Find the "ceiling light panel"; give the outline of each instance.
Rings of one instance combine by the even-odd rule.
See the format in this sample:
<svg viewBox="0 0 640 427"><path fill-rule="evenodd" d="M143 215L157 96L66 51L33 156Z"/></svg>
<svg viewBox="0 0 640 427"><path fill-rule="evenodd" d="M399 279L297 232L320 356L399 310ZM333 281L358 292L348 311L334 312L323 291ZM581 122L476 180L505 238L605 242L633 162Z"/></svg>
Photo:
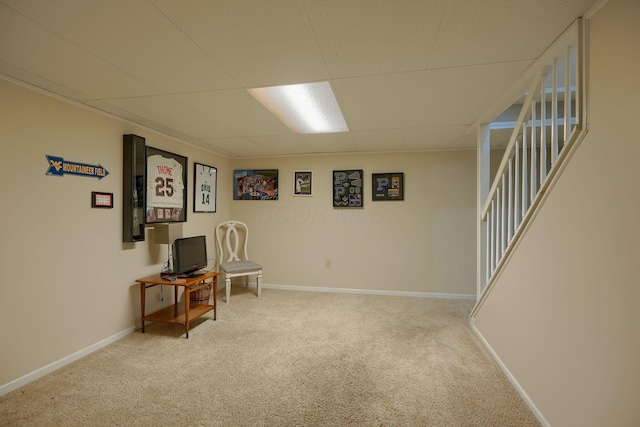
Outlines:
<svg viewBox="0 0 640 427"><path fill-rule="evenodd" d="M328 82L317 82L315 83L288 85L248 89L250 94L284 123L288 127L296 133L326 133L345 132L349 130L330 85Z"/></svg>

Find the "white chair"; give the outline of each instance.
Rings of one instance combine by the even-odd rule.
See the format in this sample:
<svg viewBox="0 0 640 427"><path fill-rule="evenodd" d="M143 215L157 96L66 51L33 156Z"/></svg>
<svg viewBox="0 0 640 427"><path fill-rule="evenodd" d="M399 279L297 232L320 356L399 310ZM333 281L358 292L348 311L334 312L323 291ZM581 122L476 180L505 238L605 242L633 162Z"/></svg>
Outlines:
<svg viewBox="0 0 640 427"><path fill-rule="evenodd" d="M219 266L220 270L225 276L226 302L230 301L231 278L245 276L245 285L248 286L248 276L253 275L257 275L257 296L260 297L261 291L262 269L261 265L249 260L247 252L248 234L248 229L246 224L238 221L227 221L219 224L216 228L216 237L218 253Z"/></svg>

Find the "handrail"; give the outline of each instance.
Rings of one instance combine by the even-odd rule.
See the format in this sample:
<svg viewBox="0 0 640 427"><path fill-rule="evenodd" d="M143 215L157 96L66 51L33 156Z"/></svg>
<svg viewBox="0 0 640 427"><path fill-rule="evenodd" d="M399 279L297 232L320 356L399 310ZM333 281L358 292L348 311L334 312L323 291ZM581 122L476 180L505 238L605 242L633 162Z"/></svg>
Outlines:
<svg viewBox="0 0 640 427"><path fill-rule="evenodd" d="M481 202L478 214L478 235L483 243L478 245L478 306L490 287L494 278L504 264L505 259L522 235L522 229L529 221L561 165L569 157L560 154L583 137L585 110L583 50L582 23L579 19L567 29L523 75L529 88L524 92L526 96L503 156L486 198ZM511 89L512 99L523 98ZM501 98L495 105L505 105L505 101ZM479 149L479 156L487 155Z"/></svg>
<svg viewBox="0 0 640 427"><path fill-rule="evenodd" d="M500 165L498 168L498 173L489 191L489 195L481 211L481 216L485 216L487 212L492 196L496 191L499 182L498 178L508 165L508 158L507 153L513 153L515 143L518 135L517 130L522 128L522 127L526 117L526 110L524 107L520 112L512 133ZM529 105L535 95L534 92L535 88L541 75L541 70L533 78L527 95L523 104L523 106Z"/></svg>

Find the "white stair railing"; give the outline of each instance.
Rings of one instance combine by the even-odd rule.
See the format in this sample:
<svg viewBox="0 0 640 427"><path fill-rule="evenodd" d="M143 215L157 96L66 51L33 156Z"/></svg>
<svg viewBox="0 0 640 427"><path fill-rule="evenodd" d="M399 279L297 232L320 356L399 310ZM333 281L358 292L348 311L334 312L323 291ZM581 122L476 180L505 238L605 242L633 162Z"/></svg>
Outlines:
<svg viewBox="0 0 640 427"><path fill-rule="evenodd" d="M566 158L563 154L573 143L584 136L585 109L583 87L583 42L581 21L577 20L533 65L534 69L528 75L532 76L521 110L498 170L486 198L480 198L478 228L479 244L478 293L480 302L530 218L560 166ZM479 148L479 154L489 152ZM478 164L489 164L485 161Z"/></svg>

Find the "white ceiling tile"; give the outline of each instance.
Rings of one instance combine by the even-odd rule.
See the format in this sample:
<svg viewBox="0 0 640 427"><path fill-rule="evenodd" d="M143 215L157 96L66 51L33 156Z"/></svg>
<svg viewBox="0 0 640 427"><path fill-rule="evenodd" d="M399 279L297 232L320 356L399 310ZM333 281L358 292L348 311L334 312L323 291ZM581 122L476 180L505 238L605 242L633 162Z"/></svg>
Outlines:
<svg viewBox="0 0 640 427"><path fill-rule="evenodd" d="M476 149L477 141L477 130L472 126L466 129L463 134L452 143L449 148L454 149ZM491 148L505 148L508 143L512 133L513 129L492 129L490 132L490 144Z"/></svg>
<svg viewBox="0 0 640 427"><path fill-rule="evenodd" d="M426 69L431 51L435 42L440 22L447 2L443 0L411 1L365 0L325 0L321 1L305 0L304 5L331 77L336 78L420 70Z"/></svg>
<svg viewBox="0 0 640 427"><path fill-rule="evenodd" d="M311 149L310 145L299 135L295 134L289 135L276 135L268 136L252 137L251 140L268 150L274 154L291 155L308 153Z"/></svg>
<svg viewBox="0 0 640 427"><path fill-rule="evenodd" d="M83 101L82 104L123 119L149 128L181 140L187 140L193 137L161 123L158 123L145 117L140 116L129 111L124 110L108 103L108 101L94 100L87 101Z"/></svg>
<svg viewBox="0 0 640 427"><path fill-rule="evenodd" d="M232 89L234 90L211 91L174 95L173 97L184 104L239 134L245 136L270 135L292 134L293 132L287 127L244 89Z"/></svg>
<svg viewBox="0 0 640 427"><path fill-rule="evenodd" d="M109 104L161 125L171 128L197 139L238 136L235 133L217 123L212 119L208 118L175 100L169 96L155 96L153 97L147 97L105 100L105 103Z"/></svg>
<svg viewBox="0 0 640 427"><path fill-rule="evenodd" d="M476 144L477 138L475 132L467 133L462 135L447 148L454 149L476 149Z"/></svg>
<svg viewBox="0 0 640 427"><path fill-rule="evenodd" d="M12 7L69 41L138 79L163 92L177 92L228 88L236 86L236 82L201 49L150 3L143 1L119 0L57 0L53 2L8 0ZM80 18L71 20L65 18L70 13Z"/></svg>
<svg viewBox="0 0 640 427"><path fill-rule="evenodd" d="M273 153L256 143L247 138L241 137L235 138L217 138L201 140L202 143L208 144L221 152L229 153L229 157L253 157L273 155Z"/></svg>
<svg viewBox="0 0 640 427"><path fill-rule="evenodd" d="M0 60L0 74L3 74L21 82L27 82L31 85L67 99L76 100L88 99L91 97L84 93L79 92L71 88L62 85L55 81L50 80L35 74L28 70L19 68L9 63Z"/></svg>
<svg viewBox="0 0 640 427"><path fill-rule="evenodd" d="M172 0L152 0L155 5L213 58L244 87L251 87L324 80L328 78L314 38L302 9L296 0L262 1L237 0L176 2Z"/></svg>
<svg viewBox="0 0 640 427"><path fill-rule="evenodd" d="M408 72L395 74L335 80L332 85L349 129L355 131L368 129L401 128L409 125L411 118L411 114L419 93L416 89L420 87L425 76L425 72Z"/></svg>
<svg viewBox="0 0 640 427"><path fill-rule="evenodd" d="M210 143L205 140L196 140L184 139L188 143L214 153L221 156L231 158L237 156L232 152L228 151L222 148L216 146Z"/></svg>
<svg viewBox="0 0 640 427"><path fill-rule="evenodd" d="M594 0L493 0L487 1L451 0L448 5L437 45L433 52L431 67L438 68L537 58L575 19L577 10L581 12L587 9Z"/></svg>
<svg viewBox="0 0 640 427"><path fill-rule="evenodd" d="M92 98L120 97L129 95L136 96L155 94L159 92L141 81L120 70L77 45L57 35L1 4L0 5L0 27L3 34L10 34L11 36L0 36L0 58L18 68L40 77L39 82L46 84L47 80L53 82L43 88L53 90L60 85L72 91L86 94Z"/></svg>
<svg viewBox="0 0 640 427"><path fill-rule="evenodd" d="M361 152L368 152L393 151L402 146L406 136L406 129L385 129L381 130L359 131L352 132L357 149Z"/></svg>
<svg viewBox="0 0 640 427"><path fill-rule="evenodd" d="M466 130L468 126L434 126L432 127L409 128L402 148L409 151L429 150L447 148L453 144Z"/></svg>
<svg viewBox="0 0 640 427"><path fill-rule="evenodd" d="M308 134L300 135L301 138L312 147L311 153L333 153L356 152L357 148L355 142L354 142L352 133L347 132L345 133L317 134Z"/></svg>
<svg viewBox="0 0 640 427"><path fill-rule="evenodd" d="M469 125L507 88L530 63L530 61L515 61L503 63L446 69L431 70L427 74L412 120L412 126L416 127L427 126L459 125Z"/></svg>

